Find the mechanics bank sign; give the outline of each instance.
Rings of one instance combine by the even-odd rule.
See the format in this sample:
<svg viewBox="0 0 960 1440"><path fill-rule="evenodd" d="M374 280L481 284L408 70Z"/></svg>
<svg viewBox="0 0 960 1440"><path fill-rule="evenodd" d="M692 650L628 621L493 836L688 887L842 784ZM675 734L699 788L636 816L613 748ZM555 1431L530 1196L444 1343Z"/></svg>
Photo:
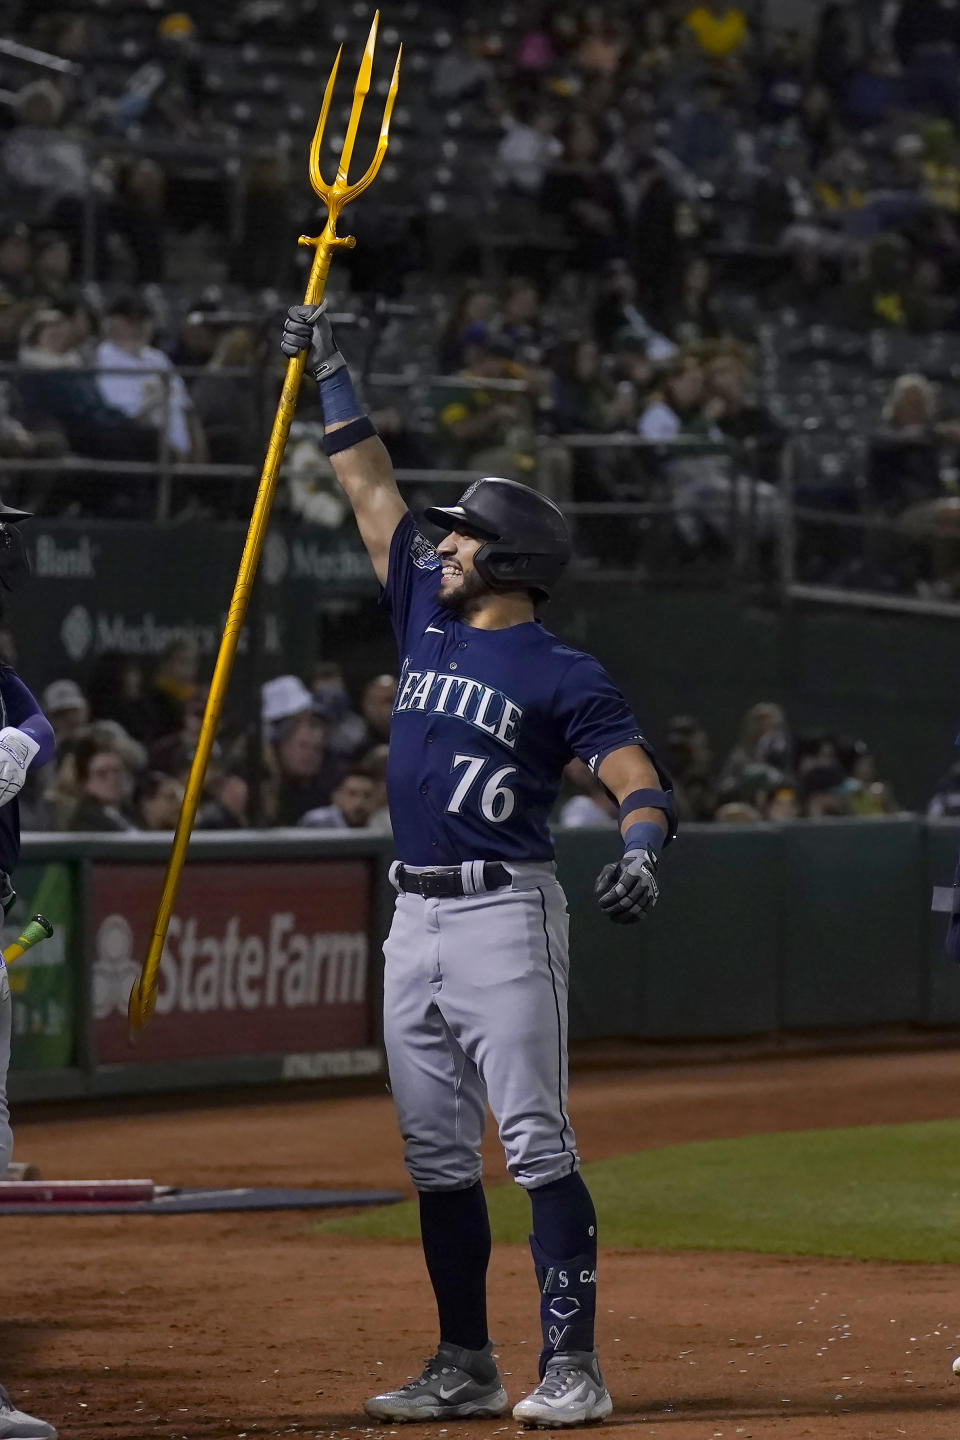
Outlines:
<svg viewBox="0 0 960 1440"><path fill-rule="evenodd" d="M171 920L161 961L156 1010L134 1053L127 1044L127 1000L146 948L163 877L162 866L102 862L93 868L94 951L92 1003L99 1063L313 1052L363 1046L370 1042L369 943L370 880L365 861L322 861L274 863L199 864L185 872L177 908Z"/></svg>

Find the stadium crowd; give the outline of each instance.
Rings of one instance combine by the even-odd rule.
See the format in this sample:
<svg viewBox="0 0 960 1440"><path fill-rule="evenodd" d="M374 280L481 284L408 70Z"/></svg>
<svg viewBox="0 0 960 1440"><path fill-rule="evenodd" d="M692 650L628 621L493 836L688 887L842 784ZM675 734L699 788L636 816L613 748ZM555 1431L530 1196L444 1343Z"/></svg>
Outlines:
<svg viewBox="0 0 960 1440"><path fill-rule="evenodd" d="M960 11L946 0L818 3L813 23L792 31L760 0L469 8L406 0L394 15L408 52L388 163L355 215L359 245L336 269L338 331L398 467L484 470L534 482L571 509L578 559L616 570L726 563L747 530L763 575L791 499L799 500L797 575L808 580L952 599L959 592L960 348ZM315 226L298 155L313 122L330 18L320 0L132 6L112 0L39 7L7 1L6 30L32 49L0 52L0 460L3 497L45 514L150 519L158 512L152 467L189 478L172 493L174 517L244 516L282 371L276 318L303 282L294 236ZM26 828L167 828L178 806L204 703L195 654L184 644L164 653L150 675L124 656L103 656L85 689L60 679L44 694L60 740L56 775L24 796ZM263 747L244 733L219 742L199 824L385 824L383 780L393 680L378 676L355 698L335 665L267 682L262 697ZM753 707L734 753L720 764L699 721L677 716L665 740L687 818L727 820L884 812L897 807L862 741L793 733L775 705ZM314 399L304 389L280 504L326 527L349 523L316 440ZM605 796L573 766L561 818L609 820ZM609 519L575 510L596 499L645 503L649 513ZM331 39L353 45L371 18L363 3L339 19ZM236 484L196 466L239 466ZM833 520L871 519L862 532Z"/></svg>
<svg viewBox="0 0 960 1440"><path fill-rule="evenodd" d="M175 641L157 659L148 675L135 658L118 653L101 656L84 686L69 678L54 680L40 698L58 737L56 766L30 774L21 802L24 830L113 832L170 830L176 823L206 698L193 646ZM227 830L258 826L389 830L385 777L396 676L372 675L353 698L337 663L320 663L306 679L293 673L275 677L262 685L259 733L225 732L216 744L198 817L198 828ZM674 779L681 820L728 822L895 814L902 808L878 772L868 744L820 730L793 732L780 705L760 702L745 711L734 748L721 760L704 726L693 716L671 718L658 748ZM581 761L571 761L553 819L558 826L617 827L617 808ZM951 771L930 803L931 815L960 814L960 777Z"/></svg>
<svg viewBox="0 0 960 1440"><path fill-rule="evenodd" d="M719 0L461 9L413 0L396 11L409 56L388 165L357 213L358 249L339 270L358 327L352 339L380 425L400 465L482 468L533 480L561 500L645 500L665 518L615 526L621 565L667 555L681 565L731 551L736 528L747 524L762 563L781 523L786 449L795 497L820 515L799 538L803 578L949 598L955 594L960 313L954 300L960 260L960 20L948 0L819 3L813 26L785 29L773 4ZM302 282L292 238L314 222L296 155L311 125L328 17L319 0L195 7L193 12L92 2L89 6L6 5L13 32L56 64L1 57L4 194L0 203L0 360L23 365L0 389L0 460L119 462L109 478L39 465L11 476L22 502L69 513L151 517L156 495L149 479L124 480L123 462L253 464L259 458L280 372L273 341L277 311ZM324 466L309 435L288 467L288 504L335 524L344 510L323 506ZM176 491L178 514L244 513L246 494L208 476ZM588 516L576 528L581 556L605 554L610 531ZM336 27L336 41L361 35L370 17L360 4ZM830 526L836 514L873 516L870 533Z"/></svg>

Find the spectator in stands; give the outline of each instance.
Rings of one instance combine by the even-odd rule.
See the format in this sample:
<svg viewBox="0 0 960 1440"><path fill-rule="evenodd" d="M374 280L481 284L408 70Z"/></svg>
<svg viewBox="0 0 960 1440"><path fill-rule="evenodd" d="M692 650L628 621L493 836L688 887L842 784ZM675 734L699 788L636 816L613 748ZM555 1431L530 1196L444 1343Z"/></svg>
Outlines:
<svg viewBox="0 0 960 1440"><path fill-rule="evenodd" d="M737 446L738 465L755 479L776 484L779 479L779 464L786 436L782 427L750 391L752 378L752 358L748 350L736 341L726 340L703 348L705 375L705 415L721 434ZM774 497L769 489L762 497L762 503L769 506Z"/></svg>
<svg viewBox="0 0 960 1440"><path fill-rule="evenodd" d="M563 146L555 132L556 120L554 112L535 97L519 96L510 109L499 116L505 132L497 147L495 173L499 184L524 196L536 197L540 193L547 169L562 156Z"/></svg>
<svg viewBox="0 0 960 1440"><path fill-rule="evenodd" d="M184 792L182 784L171 775L156 771L150 771L138 782L134 796L134 811L138 828L148 831L173 831L176 827Z"/></svg>
<svg viewBox="0 0 960 1440"><path fill-rule="evenodd" d="M47 230L39 233L34 240L32 281L34 290L44 303L53 307L70 298L73 281L73 256L67 237L54 230Z"/></svg>
<svg viewBox="0 0 960 1440"><path fill-rule="evenodd" d="M198 810L196 828L207 830L234 830L247 828L249 824L249 787L245 777L219 764L211 764L204 789L204 798Z"/></svg>
<svg viewBox="0 0 960 1440"><path fill-rule="evenodd" d="M497 297L492 291L468 283L460 297L451 303L438 343L438 361L440 370L444 373L456 371L466 363L468 346L485 339L497 313Z"/></svg>
<svg viewBox="0 0 960 1440"><path fill-rule="evenodd" d="M143 669L138 657L124 652L111 650L97 656L86 683L93 719L108 719L118 721L130 735L139 740L144 739L150 724L150 718L144 696Z"/></svg>
<svg viewBox="0 0 960 1440"><path fill-rule="evenodd" d="M85 731L90 719L90 707L86 697L76 681L64 678L52 682L44 689L41 700L42 711L48 718L54 730L59 751Z"/></svg>
<svg viewBox="0 0 960 1440"><path fill-rule="evenodd" d="M763 122L777 126L798 121L801 115L807 90L808 58L802 39L798 31L794 29L786 31L774 41L766 56L759 61L756 74L759 90L756 106L757 114Z"/></svg>
<svg viewBox="0 0 960 1440"><path fill-rule="evenodd" d="M133 419L104 400L92 376L82 372L89 362L84 347L92 329L89 313L82 303L74 303L55 310L43 309L36 312L25 327L18 360L24 368L17 383L27 423L40 426L55 423L62 431L72 451L81 456L115 460L145 460L156 457L156 431ZM114 488L106 508L112 513L145 513L146 497L138 493L129 496Z"/></svg>
<svg viewBox="0 0 960 1440"><path fill-rule="evenodd" d="M838 88L839 107L842 120L846 128L856 133L874 131L886 125L903 101L903 77L896 63L881 45L867 47L859 61L846 57L847 67Z"/></svg>
<svg viewBox="0 0 960 1440"><path fill-rule="evenodd" d="M389 756L389 745L384 743L373 746L358 763L358 768L371 777L375 785L374 806L367 827L383 834L392 834L392 826L389 811L386 779Z"/></svg>
<svg viewBox="0 0 960 1440"><path fill-rule="evenodd" d="M369 744L370 731L367 720L352 710L342 667L336 662L320 662L313 669L309 687L317 713L324 719L328 727L327 743L330 752L344 759L360 757Z"/></svg>
<svg viewBox="0 0 960 1440"><path fill-rule="evenodd" d="M201 367L206 365L215 352L218 341L217 321L220 313L219 301L201 298L192 304L183 318L168 350L172 363L177 367Z"/></svg>
<svg viewBox="0 0 960 1440"><path fill-rule="evenodd" d="M637 399L631 385L619 390L611 386L601 367L601 355L596 341L589 336L564 340L550 352L548 359L551 407L553 422L558 433L597 432L627 428L631 421L635 424Z"/></svg>
<svg viewBox="0 0 960 1440"><path fill-rule="evenodd" d="M671 149L683 165L703 181L723 183L735 157L739 130L729 86L720 75L708 72L697 81L691 101L680 106L674 122L671 138Z"/></svg>
<svg viewBox="0 0 960 1440"><path fill-rule="evenodd" d="M0 223L0 304L6 306L25 299L34 293L33 265L34 253L29 227L22 220L12 219Z"/></svg>
<svg viewBox="0 0 960 1440"><path fill-rule="evenodd" d="M178 459L205 459L204 438L185 384L163 352L148 343L153 323L150 307L142 297L132 292L115 298L107 308L104 325L104 338L96 348L95 359L100 371L97 381L104 403L158 432L162 447L168 445Z"/></svg>
<svg viewBox="0 0 960 1440"><path fill-rule="evenodd" d="M900 808L890 786L878 778L876 758L864 740L841 739L837 744L838 759L847 776L845 788L851 813L856 816L866 816L898 813Z"/></svg>
<svg viewBox="0 0 960 1440"><path fill-rule="evenodd" d="M960 818L960 760L957 760L938 782L926 810L927 817L933 819L953 819Z"/></svg>
<svg viewBox="0 0 960 1440"><path fill-rule="evenodd" d="M685 436L696 438L709 438L712 428L703 413L705 394L705 377L703 367L696 355L689 350L678 353L663 374L662 384L650 397L638 423L638 434L651 441L669 441Z"/></svg>
<svg viewBox="0 0 960 1440"><path fill-rule="evenodd" d="M711 271L709 263L703 255L695 253L690 255L683 267L677 292L668 300L665 321L665 328L673 341L683 346L718 337L723 329L711 285Z"/></svg>
<svg viewBox="0 0 960 1440"><path fill-rule="evenodd" d="M199 656L195 644L186 637L170 641L159 654L144 694L143 740L150 745L163 738L180 734L184 727L187 705L196 694L199 663Z"/></svg>
<svg viewBox="0 0 960 1440"><path fill-rule="evenodd" d="M804 234L814 219L815 210L810 184L808 161L805 146L788 128L775 141L767 155L765 164L757 166L749 203L749 238L754 244L775 246L788 244L798 230Z"/></svg>
<svg viewBox="0 0 960 1440"><path fill-rule="evenodd" d="M297 713L274 723L270 730L274 779L266 805L272 823L278 826L296 826L307 812L329 805L341 770L340 762L326 749L326 728L323 722L313 711Z"/></svg>
<svg viewBox="0 0 960 1440"><path fill-rule="evenodd" d="M907 0L900 7L892 32L892 40L904 72L905 99L910 108L937 111L953 121L957 118L960 107L960 69L958 65L958 20L955 6L947 0Z"/></svg>
<svg viewBox="0 0 960 1440"><path fill-rule="evenodd" d="M164 234L166 193L166 177L160 165L153 159L141 155L126 160L116 171L110 203L106 208L105 225L110 237L109 244L113 252L122 246L130 282L137 285L160 282L164 278L165 260Z"/></svg>
<svg viewBox="0 0 960 1440"><path fill-rule="evenodd" d="M688 11L684 19L684 25L701 57L714 63L729 64L735 61L742 55L749 43L750 35L746 15L739 5L728 4L726 0L707 0L702 4L696 5Z"/></svg>
<svg viewBox="0 0 960 1440"><path fill-rule="evenodd" d="M527 481L536 466L536 443L530 399L520 387L486 389L481 382L488 380L522 382L526 374L513 358L513 348L501 337L479 335L468 341L462 374L463 386L447 385L435 389L433 397L439 433L448 440L447 461L455 467L475 469Z"/></svg>
<svg viewBox="0 0 960 1440"><path fill-rule="evenodd" d="M515 60L516 69L521 76L537 77L550 71L559 59L559 51L550 22L550 18L553 7L549 5L540 7L540 13L522 34L517 45Z"/></svg>
<svg viewBox="0 0 960 1440"><path fill-rule="evenodd" d="M122 808L130 786L130 776L120 757L113 748L105 745L91 736L80 740L74 750L74 762L79 798L66 820L66 829L73 831L117 832L130 830L134 827Z"/></svg>
<svg viewBox="0 0 960 1440"><path fill-rule="evenodd" d="M115 101L101 102L100 111L108 116L111 128L124 136L132 130L157 128L163 133L196 136L201 133L207 92L204 66L193 20L185 12L178 11L163 16L157 28L157 44L149 58L132 73L122 94Z"/></svg>
<svg viewBox="0 0 960 1440"><path fill-rule="evenodd" d="M960 447L960 422L937 420L937 394L934 386L920 373L905 373L894 382L883 408L880 427L870 439L867 473L872 503L881 510L898 513L908 506L932 500L946 494L941 472L949 452L955 453Z"/></svg>
<svg viewBox="0 0 960 1440"><path fill-rule="evenodd" d="M362 692L360 710L366 729L353 758L358 759L374 747L389 742L393 708L397 686L397 678L390 674L380 674L368 681Z"/></svg>
<svg viewBox="0 0 960 1440"><path fill-rule="evenodd" d="M625 216L622 198L613 177L601 168L601 141L597 126L588 116L575 112L567 120L563 137L563 157L548 169L539 202L544 213L554 216L572 247L567 261L574 270L593 272L598 263L624 253Z"/></svg>
<svg viewBox="0 0 960 1440"><path fill-rule="evenodd" d="M575 792L562 804L557 821L562 828L595 828L618 829L618 810L616 805L582 760L575 758L565 767L564 777Z"/></svg>
<svg viewBox="0 0 960 1440"><path fill-rule="evenodd" d="M636 342L653 363L661 363L670 359L676 352L675 343L660 331L652 318L645 313L640 303L636 276L625 258L611 260L602 273L599 294L593 311L593 329L599 344L607 350L627 340Z"/></svg>
<svg viewBox="0 0 960 1440"><path fill-rule="evenodd" d="M479 21L471 19L466 21L461 32L455 35L445 53L432 69L431 92L434 99L444 105L456 105L482 97L493 79L491 64L486 52L485 38Z"/></svg>
<svg viewBox="0 0 960 1440"><path fill-rule="evenodd" d="M716 785L713 775L713 750L706 730L695 717L679 715L671 718L667 727L664 750L664 762L673 780L678 814L682 820L708 821L713 818L717 805Z"/></svg>
<svg viewBox="0 0 960 1440"><path fill-rule="evenodd" d="M785 712L779 704L762 702L749 707L741 721L737 743L727 756L721 771L721 784L736 783L749 765L761 764L785 772L790 768L791 742Z"/></svg>
<svg viewBox="0 0 960 1440"><path fill-rule="evenodd" d="M238 326L230 329L221 336L203 374L196 379L192 388L193 407L201 430L205 437L209 460L214 463L233 464L247 463L258 442L262 425L257 384L254 377L255 339L250 327ZM244 370L245 376L222 372Z"/></svg>
<svg viewBox="0 0 960 1440"><path fill-rule="evenodd" d="M771 797L767 810L766 819L772 822L788 822L800 818L800 809L798 796L793 786L784 784L779 786Z"/></svg>
<svg viewBox="0 0 960 1440"><path fill-rule="evenodd" d="M850 798L846 788L846 776L838 763L825 763L811 766L800 775L798 782L798 793L802 817L809 819L836 818L849 816L851 812Z"/></svg>
<svg viewBox="0 0 960 1440"><path fill-rule="evenodd" d="M331 801L329 805L310 810L303 814L297 823L307 828L338 829L364 828L368 826L377 804L377 785L375 779L359 764L348 768L337 781L331 793Z"/></svg>
<svg viewBox="0 0 960 1440"><path fill-rule="evenodd" d="M90 176L83 145L60 129L65 107L64 95L53 80L46 78L30 82L17 93L14 104L18 124L8 135L2 150L3 169L10 189L5 198L8 205L12 200L33 222L53 219L63 202L77 206L85 194Z"/></svg>
<svg viewBox="0 0 960 1440"><path fill-rule="evenodd" d="M544 348L553 336L544 318L542 298L537 284L526 276L515 276L509 280L496 322L496 331L509 345L517 361L525 366L535 366L540 362Z"/></svg>
<svg viewBox="0 0 960 1440"><path fill-rule="evenodd" d="M606 77L613 77L622 65L627 50L629 35L620 18L610 13L608 8L600 4L586 6L580 22L579 35L574 57L577 68L585 74Z"/></svg>
<svg viewBox="0 0 960 1440"><path fill-rule="evenodd" d="M813 728L801 732L796 736L793 753L793 771L800 780L812 769L835 768L839 766L839 754L836 740L833 734L822 728Z"/></svg>
<svg viewBox="0 0 960 1440"><path fill-rule="evenodd" d="M921 331L929 328L930 314L926 298L917 282L915 259L907 242L898 235L887 234L879 237L866 251L859 275L855 275L845 287L839 298L839 320L851 328L865 330L880 328Z"/></svg>
<svg viewBox="0 0 960 1440"><path fill-rule="evenodd" d="M821 7L812 49L811 70L814 80L825 87L835 99L839 95L853 62L853 39L850 26L851 18L847 5L836 0L832 0Z"/></svg>
<svg viewBox="0 0 960 1440"><path fill-rule="evenodd" d="M748 807L756 819L763 820L769 818L769 811L774 797L783 786L785 777L779 769L764 763L752 762L743 766L734 778L729 778L720 785L716 818L729 817L728 806L741 805Z"/></svg>
<svg viewBox="0 0 960 1440"><path fill-rule="evenodd" d="M132 800L134 779L146 769L148 757L146 747L128 733L117 720L103 718L92 721L86 733L102 744L110 747L116 752L123 763L129 779L129 788L124 797L125 802Z"/></svg>

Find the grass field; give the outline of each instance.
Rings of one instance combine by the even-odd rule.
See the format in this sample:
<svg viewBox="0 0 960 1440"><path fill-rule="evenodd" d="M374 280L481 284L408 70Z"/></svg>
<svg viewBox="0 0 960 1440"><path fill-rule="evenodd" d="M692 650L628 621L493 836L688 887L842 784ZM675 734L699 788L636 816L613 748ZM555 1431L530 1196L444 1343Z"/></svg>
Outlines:
<svg viewBox="0 0 960 1440"><path fill-rule="evenodd" d="M918 1262L960 1262L960 1120L919 1124L792 1132L674 1146L627 1155L583 1167L600 1214L600 1242L608 1246L668 1249L709 1249ZM324 1222L317 1230L371 1237L414 1238L420 1235L415 1201ZM529 1228L529 1205L524 1194L514 1185L498 1185L487 1192L494 1240L525 1243Z"/></svg>

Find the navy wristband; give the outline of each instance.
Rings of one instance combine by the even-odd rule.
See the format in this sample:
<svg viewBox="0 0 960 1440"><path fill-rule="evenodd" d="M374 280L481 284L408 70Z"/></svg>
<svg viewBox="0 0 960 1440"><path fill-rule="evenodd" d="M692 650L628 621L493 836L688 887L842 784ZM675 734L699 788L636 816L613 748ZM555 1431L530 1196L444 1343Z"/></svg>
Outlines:
<svg viewBox="0 0 960 1440"><path fill-rule="evenodd" d="M375 426L368 416L360 415L334 431L325 433L323 440L323 448L329 458L358 444L362 441L378 434Z"/></svg>
<svg viewBox="0 0 960 1440"><path fill-rule="evenodd" d="M342 364L331 376L318 382L318 393L325 426L354 419L363 414L363 409L356 397L349 369Z"/></svg>
<svg viewBox="0 0 960 1440"><path fill-rule="evenodd" d="M662 829L653 822L637 822L629 827L623 838L625 851L644 849L650 851L658 858L666 837Z"/></svg>

